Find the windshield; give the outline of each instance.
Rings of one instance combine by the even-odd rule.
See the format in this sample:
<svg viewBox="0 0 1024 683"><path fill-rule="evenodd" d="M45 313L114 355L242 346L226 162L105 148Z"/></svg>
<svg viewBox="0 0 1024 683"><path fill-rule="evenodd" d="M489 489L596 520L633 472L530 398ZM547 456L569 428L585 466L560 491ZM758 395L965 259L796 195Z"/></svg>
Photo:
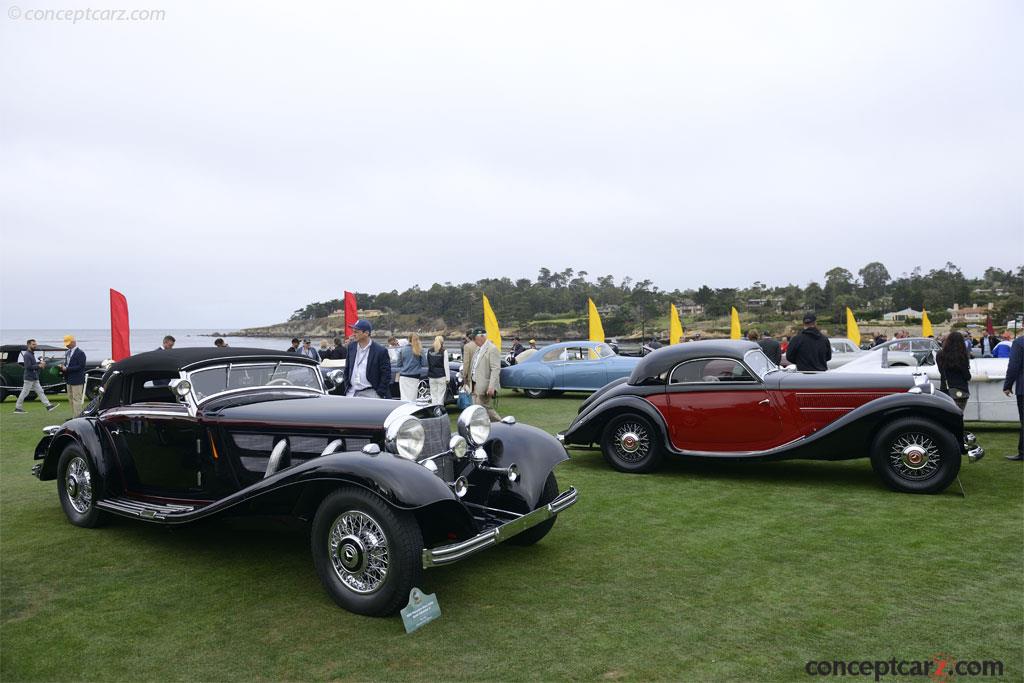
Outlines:
<svg viewBox="0 0 1024 683"><path fill-rule="evenodd" d="M197 401L201 401L211 396L227 391L260 387L300 387L322 391L318 369L312 366L279 362L272 363L234 364L201 369L190 373L188 378L192 385L192 390Z"/></svg>
<svg viewBox="0 0 1024 683"><path fill-rule="evenodd" d="M763 380L769 372L780 370L760 349L749 350L745 355L744 359L748 366Z"/></svg>

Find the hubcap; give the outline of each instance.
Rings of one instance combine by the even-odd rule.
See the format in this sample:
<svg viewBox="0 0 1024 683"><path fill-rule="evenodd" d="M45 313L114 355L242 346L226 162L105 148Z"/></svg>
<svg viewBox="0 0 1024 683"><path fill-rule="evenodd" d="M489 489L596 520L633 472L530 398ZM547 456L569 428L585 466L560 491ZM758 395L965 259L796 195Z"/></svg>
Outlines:
<svg viewBox="0 0 1024 683"><path fill-rule="evenodd" d="M365 594L374 592L382 586L387 576L389 557L388 541L379 524L372 517L360 511L351 510L344 513L335 520L329 532L329 556L338 578L353 592Z"/></svg>
<svg viewBox="0 0 1024 683"><path fill-rule="evenodd" d="M643 425L636 423L624 423L617 428L613 439L613 446L616 453L623 460L634 463L643 460L648 454L650 450L650 437Z"/></svg>
<svg viewBox="0 0 1024 683"><path fill-rule="evenodd" d="M889 453L890 463L894 471L901 476L908 479L919 480L927 479L935 474L938 469L940 453L934 441L930 436L920 433L905 433L900 435L891 442Z"/></svg>
<svg viewBox="0 0 1024 683"><path fill-rule="evenodd" d="M65 473L65 487L69 502L78 513L85 514L91 508L92 498L91 476L87 465L82 457L75 457L70 462Z"/></svg>

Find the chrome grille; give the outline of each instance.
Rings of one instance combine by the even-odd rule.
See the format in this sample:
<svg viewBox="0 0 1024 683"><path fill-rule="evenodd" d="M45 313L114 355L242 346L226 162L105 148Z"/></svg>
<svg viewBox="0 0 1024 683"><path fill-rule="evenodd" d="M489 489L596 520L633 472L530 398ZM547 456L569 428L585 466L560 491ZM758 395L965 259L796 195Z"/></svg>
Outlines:
<svg viewBox="0 0 1024 683"><path fill-rule="evenodd" d="M421 418L425 436L423 455L428 456L448 451L451 434L451 430L449 418L446 414L438 417ZM452 481L454 477L454 466L452 457L446 456L433 460L438 467L437 475L446 481Z"/></svg>

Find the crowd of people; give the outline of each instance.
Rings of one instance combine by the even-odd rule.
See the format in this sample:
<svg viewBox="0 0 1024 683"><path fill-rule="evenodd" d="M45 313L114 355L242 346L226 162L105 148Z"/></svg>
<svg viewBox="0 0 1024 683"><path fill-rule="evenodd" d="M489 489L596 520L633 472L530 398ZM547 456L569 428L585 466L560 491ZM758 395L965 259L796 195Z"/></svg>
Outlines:
<svg viewBox="0 0 1024 683"><path fill-rule="evenodd" d="M450 374L450 363L443 335L436 336L429 347L424 347L419 335L412 333L404 345L395 337L388 338L388 347L397 348L397 368L393 368L388 349L371 339L372 323L361 319L354 324L352 335L346 340L336 336L331 347L325 339L317 350L309 338L293 338L287 350L320 362L327 360L346 360L344 375L346 395L354 397L391 398L391 382L397 378L401 400L415 402L424 370L428 380L432 403L443 404ZM1000 337L988 334L978 338L954 330L936 340L941 347L935 358L940 375L940 390L949 395L962 410L966 407L970 390L970 359L972 351L984 357L1009 358L1009 365L1003 389L1008 397L1015 396L1020 419L1024 424L1024 335L1016 337L1008 330ZM499 383L501 359L497 346L487 338L486 329L477 327L465 334L462 351L463 383L460 389L470 397L473 404L484 407L492 421L500 420L495 404ZM829 339L817 326L816 314L809 312L803 316L803 330L779 340L752 329L747 332L747 339L756 342L771 361L779 365L783 357L799 371L826 371L833 352ZM58 367L66 382L69 403L73 417L82 413L87 357L71 334L64 336L65 359ZM34 391L48 412L57 408L49 400L40 381L40 372L47 367L47 360L36 357L37 341L29 338L18 360L24 367L23 385L16 402L14 414L25 414L24 401ZM513 337L509 361L514 363L537 351L536 341L530 338L528 346L523 345L519 337ZM172 350L177 340L171 335L166 335L157 350ZM1022 430L1017 454L1007 458L1024 461L1024 434ZM874 346L885 343L887 338L879 333L870 338ZM216 338L214 346L221 349L228 346L223 338ZM896 332L895 339L910 336L903 332Z"/></svg>

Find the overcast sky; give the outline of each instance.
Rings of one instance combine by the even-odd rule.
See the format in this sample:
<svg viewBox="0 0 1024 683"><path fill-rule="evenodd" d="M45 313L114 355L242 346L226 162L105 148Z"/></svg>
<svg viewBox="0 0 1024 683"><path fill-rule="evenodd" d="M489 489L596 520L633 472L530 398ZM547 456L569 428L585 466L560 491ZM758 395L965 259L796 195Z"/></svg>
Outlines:
<svg viewBox="0 0 1024 683"><path fill-rule="evenodd" d="M3 232L0 323L6 328L106 327L109 286L127 294L134 327L231 327L276 323L308 302L340 296L343 290L376 291L501 276L534 278L540 266L650 279L664 289L810 282L836 264L855 272L870 260L882 260L893 274L955 262L969 275L1024 264L1024 40L1024 3L1011 0L947 2L477 2L186 3L155 0L143 6L166 12L163 21L58 21L25 17L43 4L8 0L0 24L0 220ZM90 6L62 1L49 10Z"/></svg>

